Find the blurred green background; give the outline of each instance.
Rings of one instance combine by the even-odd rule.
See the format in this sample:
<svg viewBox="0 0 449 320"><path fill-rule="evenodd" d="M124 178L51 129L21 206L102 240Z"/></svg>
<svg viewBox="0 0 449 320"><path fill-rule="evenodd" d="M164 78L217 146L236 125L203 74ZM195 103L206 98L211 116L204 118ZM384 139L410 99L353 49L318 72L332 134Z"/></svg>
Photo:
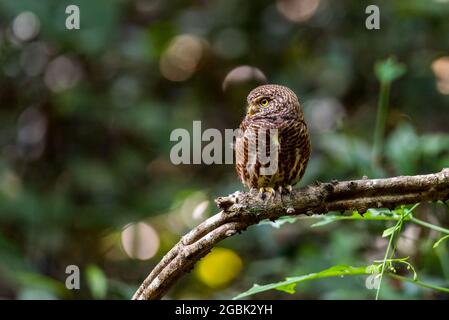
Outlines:
<svg viewBox="0 0 449 320"><path fill-rule="evenodd" d="M184 233L217 211L212 199L242 189L232 165L173 165L170 160L170 133L177 127L192 131L192 120L202 120L202 128L237 128L244 114L246 94L266 78L268 82L286 85L295 90L303 105L312 136L313 154L301 186L318 181L438 172L449 165L449 0L359 1L299 0L257 1L215 0L180 1L56 0L0 0L0 299L49 299L96 298L129 299L150 270ZM313 221L306 220L274 228L266 223L225 241L174 287L167 298L204 299L230 298L258 283L266 283L323 269L338 264L366 265L383 257L388 240L381 237L385 222L343 221L319 228L309 228ZM449 287L449 257L446 243L435 250L431 246L440 235L409 224L398 241L398 256L409 256L421 278ZM392 84L382 164L372 169L371 154L380 84L373 69L376 63L393 55L408 71ZM365 287L365 277L347 277L304 283L293 296L274 290L252 297L271 299L372 299L375 293ZM386 278L381 298L448 298L444 295ZM449 214L443 205L421 205L415 213L422 219L441 226L449 226ZM65 7L71 3L80 6L81 30L65 29ZM367 30L365 7L377 3L381 14L381 30ZM78 265L82 274L80 290L66 290L66 266Z"/></svg>

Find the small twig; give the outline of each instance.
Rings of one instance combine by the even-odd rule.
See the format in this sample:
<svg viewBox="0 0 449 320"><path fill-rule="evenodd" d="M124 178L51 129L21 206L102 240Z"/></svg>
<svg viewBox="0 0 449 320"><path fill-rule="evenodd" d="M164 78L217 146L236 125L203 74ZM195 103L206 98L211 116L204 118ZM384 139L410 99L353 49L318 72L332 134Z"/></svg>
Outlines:
<svg viewBox="0 0 449 320"><path fill-rule="evenodd" d="M265 219L275 220L284 215L317 214L322 214L332 211L356 210L363 214L370 208L388 208L393 209L399 205L412 204L420 202L441 200L445 201L449 199L449 167L438 173L426 175L410 176L401 176L383 179L367 179L348 181L324 183L319 183L291 192L291 203L286 207L278 197L267 201L261 200L257 193L245 192L237 192L229 196L215 199L217 205L222 211L203 222L183 237L164 257L144 281L134 295L133 299L145 300L152 299L160 299L182 275L191 270L196 262L204 256L220 241L244 230L250 226L256 224Z"/></svg>

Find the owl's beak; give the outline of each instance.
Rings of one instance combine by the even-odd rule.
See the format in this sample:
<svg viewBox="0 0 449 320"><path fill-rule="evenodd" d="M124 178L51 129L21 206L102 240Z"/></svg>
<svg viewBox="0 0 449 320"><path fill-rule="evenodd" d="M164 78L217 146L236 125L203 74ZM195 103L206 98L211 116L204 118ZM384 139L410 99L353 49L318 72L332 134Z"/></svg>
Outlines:
<svg viewBox="0 0 449 320"><path fill-rule="evenodd" d="M257 108L254 104L250 104L249 103L248 108L247 114L250 116L254 115L256 112Z"/></svg>

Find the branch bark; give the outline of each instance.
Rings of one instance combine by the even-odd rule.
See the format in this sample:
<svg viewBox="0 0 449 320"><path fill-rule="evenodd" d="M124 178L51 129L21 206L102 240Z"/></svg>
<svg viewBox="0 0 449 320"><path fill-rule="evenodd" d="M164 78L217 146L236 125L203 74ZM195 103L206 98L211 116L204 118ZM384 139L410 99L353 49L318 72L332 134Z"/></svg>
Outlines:
<svg viewBox="0 0 449 320"><path fill-rule="evenodd" d="M268 200L261 199L256 192L242 192L238 191L226 197L219 197L215 201L221 211L203 222L184 236L163 258L147 277L133 296L134 300L147 300L160 299L182 275L193 269L194 264L209 252L220 241L241 232L265 219L275 220L284 215L317 214L324 214L330 211L337 211L356 210L361 213L365 213L369 208L386 208L393 209L399 205L410 204L426 201L447 201L449 197L449 167L438 173L413 176L401 176L383 179L367 179L348 181L334 181L326 183L318 183L294 191L289 195L277 196Z"/></svg>

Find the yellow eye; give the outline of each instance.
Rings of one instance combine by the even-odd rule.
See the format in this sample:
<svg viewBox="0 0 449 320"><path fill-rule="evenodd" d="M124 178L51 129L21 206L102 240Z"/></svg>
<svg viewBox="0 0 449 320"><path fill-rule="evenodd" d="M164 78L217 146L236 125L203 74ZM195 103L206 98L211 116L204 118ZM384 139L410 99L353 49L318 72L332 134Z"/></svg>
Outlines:
<svg viewBox="0 0 449 320"><path fill-rule="evenodd" d="M264 98L260 100L260 105L264 107L265 107L269 104L269 100L265 98Z"/></svg>

